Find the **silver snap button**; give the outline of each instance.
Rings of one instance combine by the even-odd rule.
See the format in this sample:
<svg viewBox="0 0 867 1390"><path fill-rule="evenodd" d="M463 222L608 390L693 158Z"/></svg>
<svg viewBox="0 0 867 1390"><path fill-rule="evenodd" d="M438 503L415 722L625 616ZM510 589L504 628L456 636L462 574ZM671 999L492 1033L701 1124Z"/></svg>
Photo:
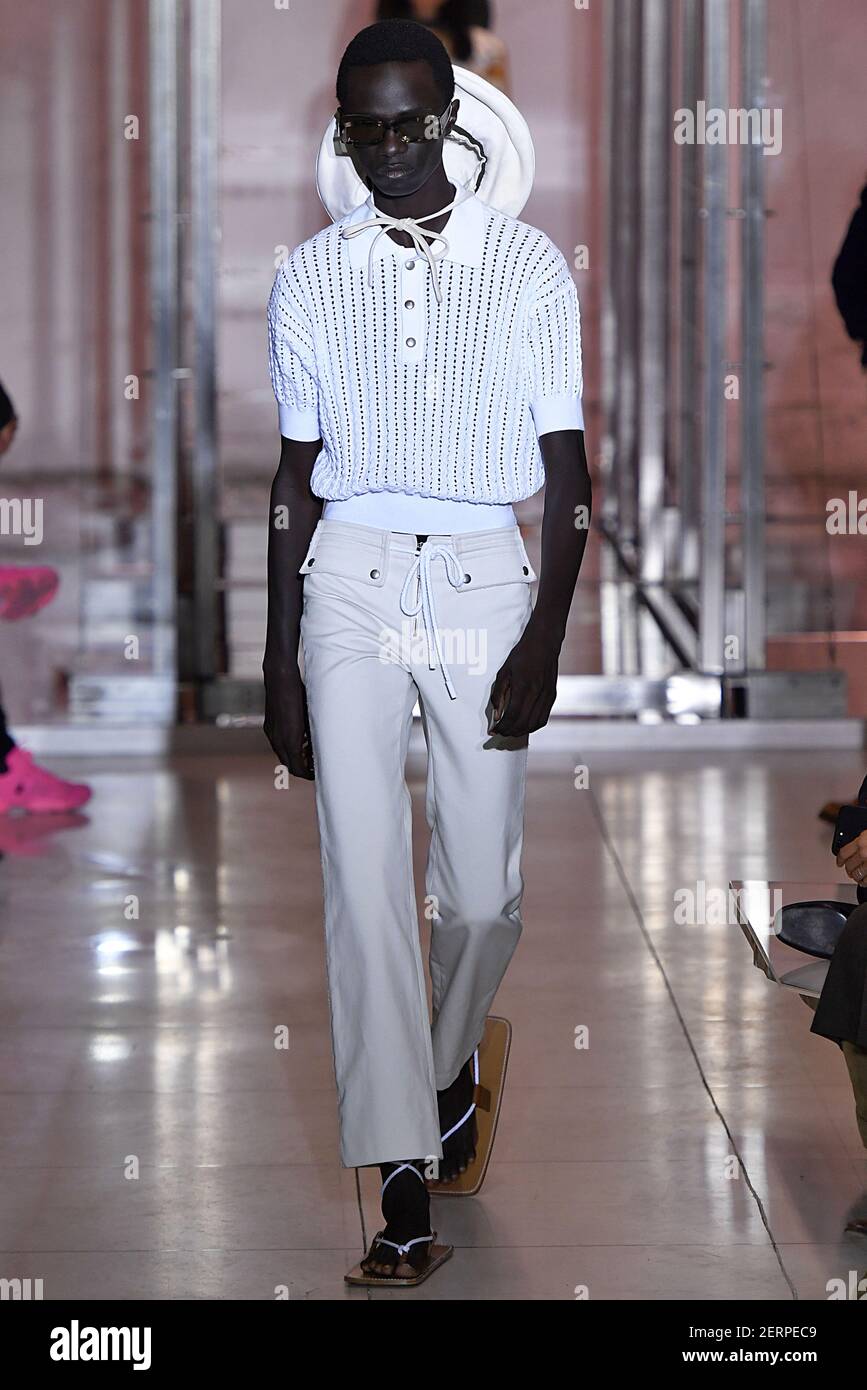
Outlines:
<svg viewBox="0 0 867 1390"><path fill-rule="evenodd" d="M406 300L404 306L405 308L410 309L415 308L414 301L410 300Z"/></svg>
<svg viewBox="0 0 867 1390"><path fill-rule="evenodd" d="M411 271L415 265L415 261L411 259L406 262L406 268Z"/></svg>
<svg viewBox="0 0 867 1390"><path fill-rule="evenodd" d="M311 557L308 561L308 565L312 566L315 562L315 557Z"/></svg>
<svg viewBox="0 0 867 1390"><path fill-rule="evenodd" d="M380 577L380 571L377 569L372 569L370 572L370 576L372 579L376 579Z"/></svg>
<svg viewBox="0 0 867 1390"><path fill-rule="evenodd" d="M411 348L416 345L416 340L413 338L408 338L406 341L406 345Z"/></svg>
<svg viewBox="0 0 867 1390"><path fill-rule="evenodd" d="M463 577L464 578L464 582L467 583L471 582L471 575L465 573Z"/></svg>
<svg viewBox="0 0 867 1390"><path fill-rule="evenodd" d="M526 565L522 567L522 568L525 575L529 573L529 569Z"/></svg>

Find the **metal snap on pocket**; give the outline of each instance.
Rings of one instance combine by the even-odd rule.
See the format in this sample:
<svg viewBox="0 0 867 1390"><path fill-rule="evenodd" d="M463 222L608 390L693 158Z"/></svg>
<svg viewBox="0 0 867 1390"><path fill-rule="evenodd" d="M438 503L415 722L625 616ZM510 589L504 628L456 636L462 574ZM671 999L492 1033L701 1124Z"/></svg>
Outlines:
<svg viewBox="0 0 867 1390"><path fill-rule="evenodd" d="M315 562L315 557L310 557L307 562L308 564L312 566Z"/></svg>
<svg viewBox="0 0 867 1390"><path fill-rule="evenodd" d="M528 566L524 565L522 568L525 575L529 573L529 571Z"/></svg>
<svg viewBox="0 0 867 1390"><path fill-rule="evenodd" d="M471 582L471 575L466 573L465 573L463 577L464 578L464 582L467 583Z"/></svg>
<svg viewBox="0 0 867 1390"><path fill-rule="evenodd" d="M377 569L372 569L370 572L370 576L372 579L376 579L380 577L380 571Z"/></svg>

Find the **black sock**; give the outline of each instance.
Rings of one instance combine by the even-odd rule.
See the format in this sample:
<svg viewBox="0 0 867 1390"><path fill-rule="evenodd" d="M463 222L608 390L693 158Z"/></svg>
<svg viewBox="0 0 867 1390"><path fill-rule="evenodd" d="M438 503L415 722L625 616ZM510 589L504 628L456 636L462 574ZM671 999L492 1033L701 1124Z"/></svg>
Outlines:
<svg viewBox="0 0 867 1390"><path fill-rule="evenodd" d="M438 1108L442 1132L447 1134L466 1115L473 1101L475 1083L474 1078L473 1058L471 1057L464 1065L451 1085L438 1093ZM468 1159L475 1150L477 1130L474 1112L443 1143L443 1163L448 1171L450 1163L463 1158Z"/></svg>
<svg viewBox="0 0 867 1390"><path fill-rule="evenodd" d="M390 1237L401 1243L429 1233L429 1196L425 1183L407 1171L402 1171L390 1182L382 1195L382 1210ZM400 1164L394 1162L380 1165L383 1183ZM410 1163L423 1177L424 1160L404 1160Z"/></svg>

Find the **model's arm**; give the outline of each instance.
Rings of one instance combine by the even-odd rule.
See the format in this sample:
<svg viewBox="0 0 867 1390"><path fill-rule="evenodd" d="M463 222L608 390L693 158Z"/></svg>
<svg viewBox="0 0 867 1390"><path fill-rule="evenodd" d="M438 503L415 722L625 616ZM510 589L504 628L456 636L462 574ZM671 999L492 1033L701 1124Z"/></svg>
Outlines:
<svg viewBox="0 0 867 1390"><path fill-rule="evenodd" d="M264 731L275 753L292 775L312 780L314 775L305 692L298 663L304 578L297 573L305 558L313 531L321 515L323 502L310 491L310 475L323 441L298 441L281 437L281 453L270 496L268 539L268 609L266 646L263 664L266 697Z"/></svg>
<svg viewBox="0 0 867 1390"><path fill-rule="evenodd" d="M522 635L495 678L491 693L494 715L490 731L504 736L521 737L546 725L556 696L559 655L565 635L567 620L588 537L591 506L591 483L586 459L583 430L557 430L539 437L546 477L538 592L533 612Z"/></svg>

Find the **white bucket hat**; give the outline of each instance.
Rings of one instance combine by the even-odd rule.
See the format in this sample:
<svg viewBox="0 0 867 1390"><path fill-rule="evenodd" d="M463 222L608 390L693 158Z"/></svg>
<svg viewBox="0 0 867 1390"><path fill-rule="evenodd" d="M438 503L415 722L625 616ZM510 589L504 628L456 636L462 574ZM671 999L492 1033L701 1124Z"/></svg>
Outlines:
<svg viewBox="0 0 867 1390"><path fill-rule="evenodd" d="M530 129L517 107L501 90L476 73L454 64L455 96L460 102L456 127L446 139L443 154L444 169L450 181L458 186L469 183L481 168L481 181L473 190L489 206L509 216L518 217L528 198L534 181L535 155ZM356 172L352 159L338 139L335 117L331 118L322 139L316 162L316 183L318 195L333 222L339 221L369 198L369 190ZM481 148L482 161L473 146L476 141Z"/></svg>

